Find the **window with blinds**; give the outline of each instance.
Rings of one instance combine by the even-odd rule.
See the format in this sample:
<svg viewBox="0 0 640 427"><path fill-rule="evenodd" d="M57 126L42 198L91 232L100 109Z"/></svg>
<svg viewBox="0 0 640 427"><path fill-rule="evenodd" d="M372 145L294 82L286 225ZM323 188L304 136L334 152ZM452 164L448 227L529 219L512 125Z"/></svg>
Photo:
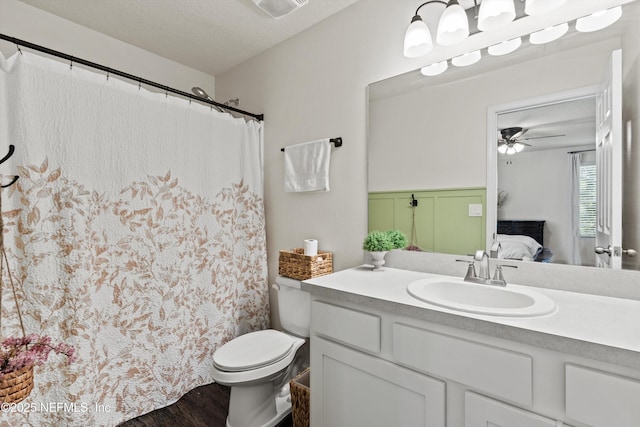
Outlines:
<svg viewBox="0 0 640 427"><path fill-rule="evenodd" d="M579 213L580 237L590 237L592 238L596 236L596 165L595 164L584 164L580 166L579 193Z"/></svg>

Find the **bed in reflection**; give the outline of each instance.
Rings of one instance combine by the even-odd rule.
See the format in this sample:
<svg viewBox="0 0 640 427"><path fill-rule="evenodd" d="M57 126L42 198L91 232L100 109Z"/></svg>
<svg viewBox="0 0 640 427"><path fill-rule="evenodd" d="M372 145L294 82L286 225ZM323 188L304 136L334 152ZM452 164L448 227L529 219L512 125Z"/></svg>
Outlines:
<svg viewBox="0 0 640 427"><path fill-rule="evenodd" d="M547 263L552 262L553 256L553 252L548 248L544 247L544 227L545 221L523 220L499 220L497 223L497 235L496 239L500 244L500 249L498 252L498 259L509 259L527 261L543 262Z"/></svg>

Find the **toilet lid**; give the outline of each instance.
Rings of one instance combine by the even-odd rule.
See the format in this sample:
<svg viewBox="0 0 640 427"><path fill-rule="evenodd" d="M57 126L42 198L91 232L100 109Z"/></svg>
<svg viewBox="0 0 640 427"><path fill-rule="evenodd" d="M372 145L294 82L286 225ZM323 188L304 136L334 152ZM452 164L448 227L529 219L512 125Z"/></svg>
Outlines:
<svg viewBox="0 0 640 427"><path fill-rule="evenodd" d="M290 351L294 343L294 339L290 336L277 330L269 329L250 333L240 336L230 341L215 351L213 358L214 364L217 368L227 371L241 371L253 369L273 363L284 358Z"/></svg>

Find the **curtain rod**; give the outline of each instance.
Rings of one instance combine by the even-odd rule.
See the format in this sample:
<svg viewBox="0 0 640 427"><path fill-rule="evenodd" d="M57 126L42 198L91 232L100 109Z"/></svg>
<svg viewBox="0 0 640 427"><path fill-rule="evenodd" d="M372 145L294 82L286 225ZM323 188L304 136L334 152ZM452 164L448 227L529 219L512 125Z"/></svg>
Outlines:
<svg viewBox="0 0 640 427"><path fill-rule="evenodd" d="M19 48L21 46L71 61L72 64L77 63L90 67L131 80L136 81L140 84L144 84L150 86L188 98L212 105L231 111L255 118L260 121L264 121L264 115L251 113L237 108L232 107L213 101L208 100L186 92L176 89L133 75L117 70L86 60L79 58L54 50L0 33L0 39L14 43Z"/></svg>
<svg viewBox="0 0 640 427"><path fill-rule="evenodd" d="M583 149L585 150L570 151L566 153L570 154L574 154L581 153L585 152L596 151L595 149Z"/></svg>

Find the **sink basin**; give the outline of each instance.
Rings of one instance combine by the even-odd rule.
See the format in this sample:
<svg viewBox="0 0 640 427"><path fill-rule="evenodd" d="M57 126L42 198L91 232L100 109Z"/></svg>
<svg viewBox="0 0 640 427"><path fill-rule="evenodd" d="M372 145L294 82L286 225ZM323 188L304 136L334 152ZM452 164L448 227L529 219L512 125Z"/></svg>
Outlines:
<svg viewBox="0 0 640 427"><path fill-rule="evenodd" d="M556 310L556 304L552 299L531 289L517 286L500 287L466 282L461 279L450 278L452 279L435 278L418 280L409 284L407 290L410 295L425 302L454 310L493 316L518 317L534 317L549 314Z"/></svg>

